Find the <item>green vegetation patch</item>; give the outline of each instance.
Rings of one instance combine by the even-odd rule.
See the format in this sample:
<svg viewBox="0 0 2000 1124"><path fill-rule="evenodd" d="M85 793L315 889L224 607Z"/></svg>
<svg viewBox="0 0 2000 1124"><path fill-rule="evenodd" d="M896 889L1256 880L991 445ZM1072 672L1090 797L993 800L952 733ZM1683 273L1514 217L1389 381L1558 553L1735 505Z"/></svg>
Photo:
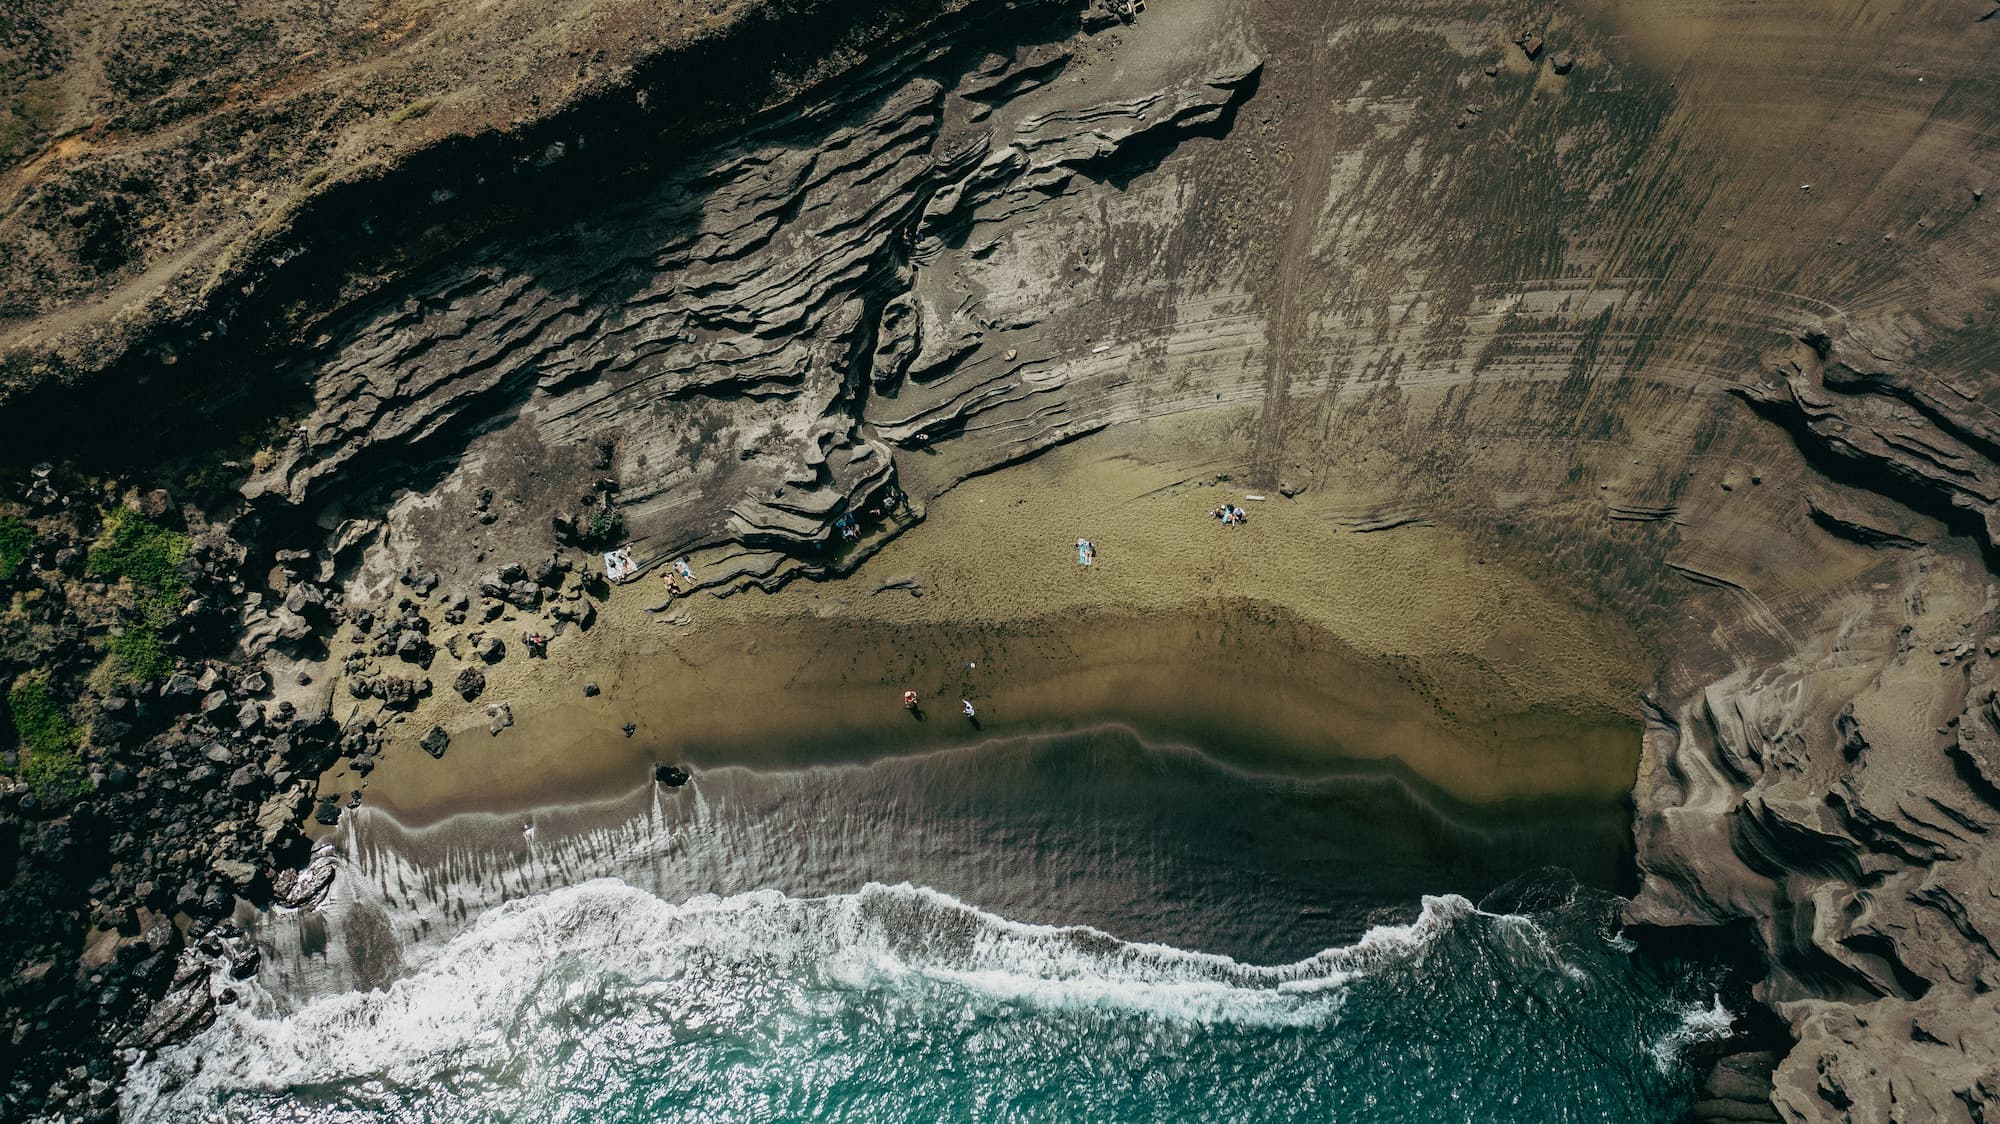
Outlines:
<svg viewBox="0 0 2000 1124"><path fill-rule="evenodd" d="M87 572L100 577L128 579L134 587L137 615L109 645L110 651L126 675L139 682L158 683L170 675L174 664L161 633L177 619L187 586L179 568L189 552L187 535L155 524L133 512L120 510L108 517L105 531L88 555Z"/></svg>
<svg viewBox="0 0 2000 1124"><path fill-rule="evenodd" d="M10 580L16 575L32 547L35 537L33 529L21 521L10 516L0 516L0 581Z"/></svg>
<svg viewBox="0 0 2000 1124"><path fill-rule="evenodd" d="M596 547L607 547L615 544L624 538L625 526L622 514L615 511L600 510L592 514L587 526L585 536L587 543Z"/></svg>
<svg viewBox="0 0 2000 1124"><path fill-rule="evenodd" d="M79 732L55 697L46 678L37 674L18 679L6 696L6 704L18 742L19 763L16 772L42 798L79 795L90 790L89 780L77 751Z"/></svg>

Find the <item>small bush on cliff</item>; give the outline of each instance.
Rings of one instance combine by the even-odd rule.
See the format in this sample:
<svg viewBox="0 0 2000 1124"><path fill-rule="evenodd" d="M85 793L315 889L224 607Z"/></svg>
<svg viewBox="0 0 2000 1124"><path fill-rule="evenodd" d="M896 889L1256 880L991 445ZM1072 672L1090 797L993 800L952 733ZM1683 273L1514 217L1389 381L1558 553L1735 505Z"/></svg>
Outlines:
<svg viewBox="0 0 2000 1124"><path fill-rule="evenodd" d="M143 683L158 683L170 675L174 664L161 634L177 619L187 586L179 568L189 552L187 535L152 523L136 513L121 510L108 517L104 533L90 551L86 570L96 576L128 579L134 587L136 616L109 644L110 652L127 676Z"/></svg>
<svg viewBox="0 0 2000 1124"><path fill-rule="evenodd" d="M625 537L625 525L622 515L616 511L600 510L592 515L586 528L585 543L594 548L606 548L616 544Z"/></svg>
<svg viewBox="0 0 2000 1124"><path fill-rule="evenodd" d="M10 580L15 576L33 545L35 536L32 528L14 517L0 515L0 581Z"/></svg>
<svg viewBox="0 0 2000 1124"><path fill-rule="evenodd" d="M33 787L38 796L45 798L61 795L75 796L90 789L89 781L77 753L78 731L54 696L45 677L32 675L17 680L4 699L20 747L17 775Z"/></svg>

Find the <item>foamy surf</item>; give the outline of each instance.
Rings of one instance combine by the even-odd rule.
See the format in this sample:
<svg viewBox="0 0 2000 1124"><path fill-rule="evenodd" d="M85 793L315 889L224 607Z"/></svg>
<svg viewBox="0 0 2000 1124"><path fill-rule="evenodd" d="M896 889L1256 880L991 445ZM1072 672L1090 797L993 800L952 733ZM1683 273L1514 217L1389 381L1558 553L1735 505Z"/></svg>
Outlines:
<svg viewBox="0 0 2000 1124"><path fill-rule="evenodd" d="M1474 1110L1494 1064L1587 1067L1586 1079L1506 1101L1538 1107L1536 1119L1644 1118L1647 1092L1668 1103L1672 1084L1649 1050L1684 1023L1684 1006L1581 973L1539 922L1481 913L1461 896L1428 897L1414 922L1371 929L1361 941L1290 963L1261 966L1214 954L1122 940L1088 926L1033 925L998 916L928 888L872 884L855 893L803 899L768 891L674 902L604 878L510 902L486 912L385 988L316 998L294 1009L255 989L199 1038L136 1067L123 1105L135 1121L566 1119L601 1121L771 1119L1323 1119L1339 1105L1374 1105L1362 1119L1403 1119L1385 1105ZM1610 1074L1597 1016L1638 1033Z"/></svg>

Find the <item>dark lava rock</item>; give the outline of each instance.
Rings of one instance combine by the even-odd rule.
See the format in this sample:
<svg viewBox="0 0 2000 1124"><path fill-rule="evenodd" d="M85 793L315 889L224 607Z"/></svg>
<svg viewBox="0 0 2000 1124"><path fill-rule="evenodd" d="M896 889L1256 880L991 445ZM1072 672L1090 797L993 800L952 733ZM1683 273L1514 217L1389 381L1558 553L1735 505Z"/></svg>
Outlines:
<svg viewBox="0 0 2000 1124"><path fill-rule="evenodd" d="M636 724L628 723L622 727L622 731L628 739L634 736L636 732Z"/></svg>
<svg viewBox="0 0 2000 1124"><path fill-rule="evenodd" d="M656 764L654 770L654 776L657 783L674 788L682 787L691 780L691 774L679 765Z"/></svg>
<svg viewBox="0 0 2000 1124"><path fill-rule="evenodd" d="M223 916L231 910L233 896L228 889L219 883L212 883L206 887L202 893L199 904L202 913L208 916Z"/></svg>
<svg viewBox="0 0 2000 1124"><path fill-rule="evenodd" d="M301 583L291 587L282 606L288 611L301 616L306 616L323 610L325 601L323 593L318 587L308 583Z"/></svg>
<svg viewBox="0 0 2000 1124"><path fill-rule="evenodd" d="M340 818L341 812L337 797L323 797L317 806L314 817L317 823L324 826L331 826L337 824Z"/></svg>
<svg viewBox="0 0 2000 1124"><path fill-rule="evenodd" d="M442 757L450 742L449 734L439 726L433 726L422 738L419 743L421 747L435 759Z"/></svg>
<svg viewBox="0 0 2000 1124"><path fill-rule="evenodd" d="M473 652L483 661L490 664L499 662L505 655L506 649L503 641L496 636L483 636L473 644Z"/></svg>
<svg viewBox="0 0 2000 1124"><path fill-rule="evenodd" d="M553 555L536 566L535 580L540 586L551 587L558 586L570 568L568 563Z"/></svg>
<svg viewBox="0 0 2000 1124"><path fill-rule="evenodd" d="M477 667L466 667L458 673L453 683L453 687L465 701L474 701L486 688L486 677Z"/></svg>
<svg viewBox="0 0 2000 1124"><path fill-rule="evenodd" d="M420 631L413 630L403 632L396 646L395 653L402 661L427 667L434 657L435 648Z"/></svg>
<svg viewBox="0 0 2000 1124"><path fill-rule="evenodd" d="M598 684L594 681L585 683L583 691L585 697L597 697L601 692Z"/></svg>
<svg viewBox="0 0 2000 1124"><path fill-rule="evenodd" d="M1531 60L1538 57L1544 46L1543 38L1537 33L1525 31L1516 35L1514 39L1515 44L1520 47L1526 56Z"/></svg>
<svg viewBox="0 0 2000 1124"><path fill-rule="evenodd" d="M414 708L418 701L430 693L430 682L427 678L415 681L401 677L385 677L375 685L374 692L382 699L384 706L390 709L405 710Z"/></svg>

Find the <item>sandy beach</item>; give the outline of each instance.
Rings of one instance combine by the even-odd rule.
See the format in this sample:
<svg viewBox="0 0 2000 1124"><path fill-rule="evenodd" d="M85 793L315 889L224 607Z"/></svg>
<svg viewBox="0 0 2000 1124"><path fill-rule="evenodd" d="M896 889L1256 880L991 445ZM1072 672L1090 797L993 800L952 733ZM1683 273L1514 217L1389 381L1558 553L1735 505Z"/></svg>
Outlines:
<svg viewBox="0 0 2000 1124"><path fill-rule="evenodd" d="M848 578L725 597L699 590L654 615L663 593L655 571L614 590L593 630L557 637L545 662L516 652L488 671L487 694L467 705L446 688L457 666L443 653L428 674L441 687L409 717L365 786L341 766L326 777L328 791L363 788L365 800L412 824L467 810L507 811L603 797L632 788L655 761L776 767L871 757L1115 722L1252 767L1306 775L1383 762L1472 805L1543 799L1619 800L1629 788L1640 746L1633 702L1648 673L1642 649L1616 621L1592 615L1511 564L1481 557L1454 531L1418 523L1362 533L1342 525L1358 498L1333 488L1288 499L1239 486L1225 461L1204 458L1202 435L1137 425L1079 442L1004 473L974 478L944 495ZM435 723L453 733L449 752L435 761L414 744ZM489 736L485 706L509 703L516 725ZM1207 513L1222 501L1242 505L1248 524L1228 527ZM1077 564L1075 538L1096 543L1096 565ZM903 689L919 692L921 718L899 705ZM958 713L961 697L976 703L977 727ZM695 556L698 577L721 560ZM1162 463L1158 449L1189 458Z"/></svg>

